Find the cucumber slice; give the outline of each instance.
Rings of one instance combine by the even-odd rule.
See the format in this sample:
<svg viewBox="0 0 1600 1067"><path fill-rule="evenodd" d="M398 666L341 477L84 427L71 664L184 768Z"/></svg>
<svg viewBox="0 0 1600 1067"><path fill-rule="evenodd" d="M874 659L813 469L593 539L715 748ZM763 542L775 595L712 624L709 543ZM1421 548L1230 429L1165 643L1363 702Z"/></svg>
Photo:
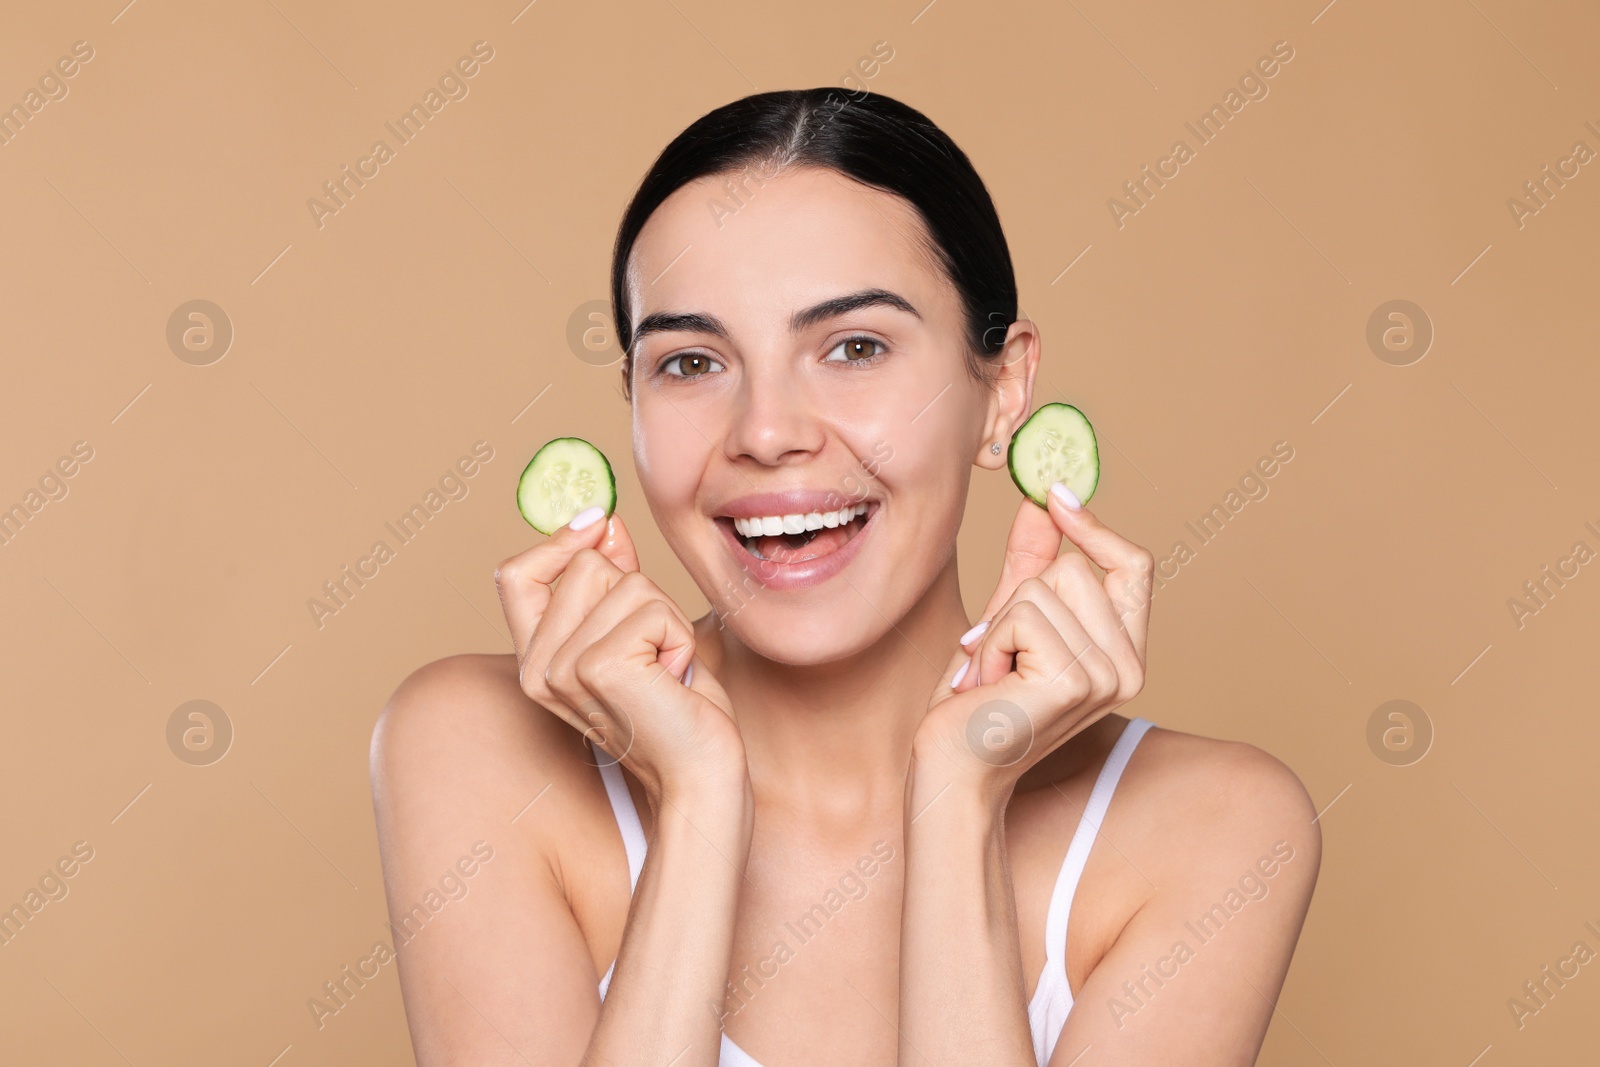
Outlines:
<svg viewBox="0 0 1600 1067"><path fill-rule="evenodd" d="M578 513L592 506L603 506L608 516L614 512L616 503L615 479L609 461L596 447L581 438L564 437L550 440L537 451L520 476L517 491L517 506L524 519L539 532L549 536L571 521Z"/></svg>
<svg viewBox="0 0 1600 1067"><path fill-rule="evenodd" d="M1008 465L1013 481L1026 496L1041 507L1046 507L1049 487L1056 482L1064 482L1081 503L1087 503L1097 487L1099 475L1099 461L1096 437L1088 419L1074 406L1059 402L1046 404L1033 413L1013 435L1008 452Z"/></svg>

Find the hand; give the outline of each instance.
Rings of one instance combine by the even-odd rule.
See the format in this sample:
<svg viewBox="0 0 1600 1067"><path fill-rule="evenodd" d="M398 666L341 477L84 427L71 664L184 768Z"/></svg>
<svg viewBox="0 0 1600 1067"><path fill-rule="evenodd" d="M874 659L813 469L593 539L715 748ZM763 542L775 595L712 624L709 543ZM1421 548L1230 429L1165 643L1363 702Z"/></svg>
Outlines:
<svg viewBox="0 0 1600 1067"><path fill-rule="evenodd" d="M746 780L743 746L726 693L703 663L694 660L695 636L690 620L639 568L636 550L619 514L577 530L564 526L547 540L501 563L494 575L517 654L522 691L635 772L655 805L660 796L704 785L737 787Z"/></svg>
<svg viewBox="0 0 1600 1067"><path fill-rule="evenodd" d="M919 763L937 764L947 772L974 780L992 793L1007 793L1025 772L1061 744L1136 695L1144 683L1153 554L1110 530L1085 508L1072 508L1051 492L1047 511L1024 499L1011 529L1000 580L981 618L986 625L979 634L971 634L945 670L956 684L939 683L914 741ZM1064 536L1082 551L1057 556ZM1103 582L1089 565L1091 561L1106 573Z"/></svg>

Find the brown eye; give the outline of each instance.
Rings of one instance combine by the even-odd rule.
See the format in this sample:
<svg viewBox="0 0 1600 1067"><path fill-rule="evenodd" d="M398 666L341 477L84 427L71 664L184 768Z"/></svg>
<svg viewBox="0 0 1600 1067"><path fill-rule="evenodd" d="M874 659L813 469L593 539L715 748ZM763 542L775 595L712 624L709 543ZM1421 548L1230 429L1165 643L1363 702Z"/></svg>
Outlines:
<svg viewBox="0 0 1600 1067"><path fill-rule="evenodd" d="M668 376L685 377L702 376L713 372L713 368L719 366L715 360L702 353L689 353L671 357L664 365L663 370Z"/></svg>
<svg viewBox="0 0 1600 1067"><path fill-rule="evenodd" d="M829 354L827 361L836 362L867 362L880 355L885 347L881 341L865 336L848 337L838 344ZM834 353L842 353L842 358L834 358Z"/></svg>

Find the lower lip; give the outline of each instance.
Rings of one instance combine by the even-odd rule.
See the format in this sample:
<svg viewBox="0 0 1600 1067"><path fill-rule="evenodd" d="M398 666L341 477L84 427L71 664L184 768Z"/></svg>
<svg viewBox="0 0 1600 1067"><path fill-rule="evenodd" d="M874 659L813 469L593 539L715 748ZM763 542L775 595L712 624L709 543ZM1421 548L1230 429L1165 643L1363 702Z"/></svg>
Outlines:
<svg viewBox="0 0 1600 1067"><path fill-rule="evenodd" d="M730 523L716 522L742 568L767 589L796 590L818 585L842 571L858 552L876 519L880 506L869 513L860 530L835 553L795 563L785 563L757 558L747 551Z"/></svg>

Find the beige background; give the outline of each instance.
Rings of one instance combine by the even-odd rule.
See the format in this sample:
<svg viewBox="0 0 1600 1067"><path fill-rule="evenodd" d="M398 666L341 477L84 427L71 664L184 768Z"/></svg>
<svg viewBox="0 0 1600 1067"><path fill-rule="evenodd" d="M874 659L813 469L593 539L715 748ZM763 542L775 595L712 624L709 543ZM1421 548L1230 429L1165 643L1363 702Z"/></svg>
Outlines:
<svg viewBox="0 0 1600 1067"><path fill-rule="evenodd" d="M457 651L506 649L491 569L534 537L512 507L515 475L544 439L581 432L618 460L622 509L641 536L645 568L694 611L706 606L651 527L633 471L616 368L578 358L566 339L573 311L605 295L609 243L632 186L671 136L708 109L755 90L837 84L883 40L894 52L864 83L924 110L968 151L992 191L1012 244L1024 308L1047 338L1040 401L1068 397L1091 413L1106 447L1097 513L1164 557L1181 538L1196 552L1157 595L1148 690L1130 710L1170 727L1257 743L1296 768L1323 814L1324 872L1260 1063L1569 1065L1596 1059L1600 964L1588 965L1519 1029L1506 1002L1600 927L1595 705L1600 564L1589 563L1519 628L1506 602L1582 541L1600 551L1594 326L1600 163L1589 163L1520 228L1506 202L1581 140L1600 151L1599 16L1579 0L1183 4L734 4L709 0L363 5L103 1L9 6L0 40L0 103L18 102L78 40L95 54L0 153L5 384L0 415L0 508L19 503L79 440L94 454L0 551L4 694L0 907L18 903L75 841L95 855L0 953L0 1058L9 1063L302 1065L411 1062L392 965L319 1029L306 1002L388 934L365 765L371 727L387 695L414 666ZM1268 88L1119 230L1106 204L1281 39L1295 50ZM320 230L306 204L481 39L495 57ZM978 479L960 538L967 603L978 610L993 583L1016 490L999 474ZM203 767L176 759L164 732L176 707L196 698L220 705L236 732L225 759ZM1369 315L1394 298L1419 304L1436 332L1425 358L1406 367L1381 362L1365 340ZM168 349L167 319L194 298L219 304L236 332L224 359L194 367ZM1393 767L1368 747L1368 719L1392 698L1416 702L1435 733L1424 759ZM495 456L409 545L384 530L481 439ZM1186 530L1281 440L1295 458L1204 548ZM320 629L306 603L381 538L396 556Z"/></svg>

